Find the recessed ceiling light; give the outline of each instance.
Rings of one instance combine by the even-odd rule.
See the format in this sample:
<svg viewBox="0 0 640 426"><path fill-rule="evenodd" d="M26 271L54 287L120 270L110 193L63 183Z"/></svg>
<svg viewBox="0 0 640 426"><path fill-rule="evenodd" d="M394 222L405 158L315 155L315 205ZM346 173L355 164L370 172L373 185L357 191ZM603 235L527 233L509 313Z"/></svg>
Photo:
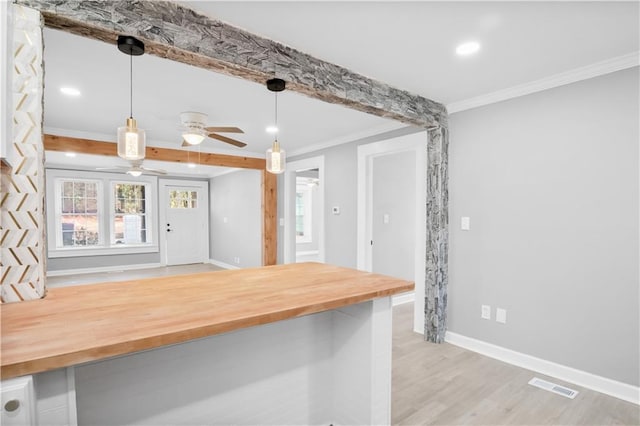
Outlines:
<svg viewBox="0 0 640 426"><path fill-rule="evenodd" d="M67 157L72 157L70 158L76 157L76 153L72 152L66 152L65 155Z"/></svg>
<svg viewBox="0 0 640 426"><path fill-rule="evenodd" d="M466 42L461 44L457 46L456 51L457 55L464 56L469 55L475 53L480 49L480 45L478 42L472 41L470 42Z"/></svg>
<svg viewBox="0 0 640 426"><path fill-rule="evenodd" d="M194 167L195 169L197 165L194 163L187 163L187 167L193 169Z"/></svg>
<svg viewBox="0 0 640 426"><path fill-rule="evenodd" d="M278 132L278 128L275 126L271 125L266 127L266 132L269 133L274 134Z"/></svg>
<svg viewBox="0 0 640 426"><path fill-rule="evenodd" d="M61 87L60 90L60 92L68 96L71 96L76 97L81 95L80 89L79 91L78 89L71 87Z"/></svg>

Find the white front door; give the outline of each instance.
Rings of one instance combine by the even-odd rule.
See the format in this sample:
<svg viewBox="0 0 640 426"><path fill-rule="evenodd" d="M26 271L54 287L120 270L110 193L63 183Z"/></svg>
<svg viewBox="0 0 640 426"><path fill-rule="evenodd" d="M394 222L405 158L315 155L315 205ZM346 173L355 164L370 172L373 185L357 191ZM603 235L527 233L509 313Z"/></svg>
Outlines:
<svg viewBox="0 0 640 426"><path fill-rule="evenodd" d="M209 208L208 201L208 181L187 181L162 179L160 183L160 216L161 220L160 227L164 260L167 265L178 265L204 262L208 260L209 245L208 212Z"/></svg>

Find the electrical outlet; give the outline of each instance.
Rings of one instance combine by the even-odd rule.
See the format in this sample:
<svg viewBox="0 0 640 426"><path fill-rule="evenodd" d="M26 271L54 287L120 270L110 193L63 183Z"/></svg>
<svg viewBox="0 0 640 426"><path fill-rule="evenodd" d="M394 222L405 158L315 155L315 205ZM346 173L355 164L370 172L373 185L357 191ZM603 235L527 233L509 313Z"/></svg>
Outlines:
<svg viewBox="0 0 640 426"><path fill-rule="evenodd" d="M470 230L470 217L461 217L461 230Z"/></svg>
<svg viewBox="0 0 640 426"><path fill-rule="evenodd" d="M285 223L284 222L284 218L280 218L279 220L279 224L282 228L283 227Z"/></svg>
<svg viewBox="0 0 640 426"><path fill-rule="evenodd" d="M484 319L490 320L491 318L491 307L488 305L482 305L481 308L481 318Z"/></svg>
<svg viewBox="0 0 640 426"><path fill-rule="evenodd" d="M505 309L501 308L497 308L496 313L496 321L503 324L506 324L506 317L507 313Z"/></svg>

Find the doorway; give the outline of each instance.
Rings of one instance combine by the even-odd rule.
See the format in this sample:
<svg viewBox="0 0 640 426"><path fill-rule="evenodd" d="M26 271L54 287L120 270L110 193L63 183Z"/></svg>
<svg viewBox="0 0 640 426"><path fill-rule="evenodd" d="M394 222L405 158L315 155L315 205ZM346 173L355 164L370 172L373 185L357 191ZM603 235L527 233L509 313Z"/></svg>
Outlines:
<svg viewBox="0 0 640 426"><path fill-rule="evenodd" d="M202 263L208 261L209 243L209 235L208 214L209 206L208 181L199 181L160 179L159 184L160 198L160 206L159 210L160 220L161 247L164 262L167 266L197 263Z"/></svg>
<svg viewBox="0 0 640 426"><path fill-rule="evenodd" d="M325 215L324 200L325 196L324 169L324 156L319 156L297 161L289 162L285 174L284 209L284 263L295 263L311 261L323 263L325 259L324 240L324 227Z"/></svg>
<svg viewBox="0 0 640 426"><path fill-rule="evenodd" d="M415 292L394 297L394 304L408 302L414 300L414 331L421 332L424 322L425 267L426 261L426 180L428 135L425 131L369 144L358 146L358 172L357 269L395 276L415 282Z"/></svg>

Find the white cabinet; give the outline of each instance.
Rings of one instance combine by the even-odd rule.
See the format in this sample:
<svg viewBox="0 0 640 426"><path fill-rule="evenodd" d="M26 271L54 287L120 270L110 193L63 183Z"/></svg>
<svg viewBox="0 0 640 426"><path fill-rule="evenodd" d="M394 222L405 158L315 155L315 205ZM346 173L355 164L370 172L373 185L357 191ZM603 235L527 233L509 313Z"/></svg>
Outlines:
<svg viewBox="0 0 640 426"><path fill-rule="evenodd" d="M33 379L31 375L17 378L2 381L1 386L1 398L2 408L0 424L4 426L36 426L35 415L35 403Z"/></svg>

